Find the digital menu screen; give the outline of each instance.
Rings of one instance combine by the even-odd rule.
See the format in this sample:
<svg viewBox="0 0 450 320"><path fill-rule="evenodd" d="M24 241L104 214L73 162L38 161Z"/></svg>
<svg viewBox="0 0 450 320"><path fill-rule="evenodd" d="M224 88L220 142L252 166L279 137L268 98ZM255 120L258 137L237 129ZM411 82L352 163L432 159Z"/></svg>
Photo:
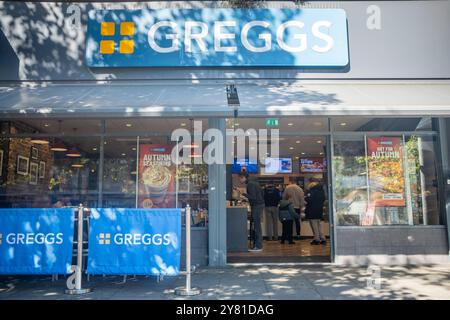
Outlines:
<svg viewBox="0 0 450 320"><path fill-rule="evenodd" d="M300 173L321 173L326 172L326 159L323 157L311 157L309 158L300 158L299 162L300 166Z"/></svg>
<svg viewBox="0 0 450 320"><path fill-rule="evenodd" d="M232 165L232 173L239 173L243 172L252 173L257 173L258 171L257 160L251 161L248 159L235 159L233 164Z"/></svg>
<svg viewBox="0 0 450 320"><path fill-rule="evenodd" d="M290 158L266 158L265 163L265 172L266 174L287 173L292 173L292 159Z"/></svg>

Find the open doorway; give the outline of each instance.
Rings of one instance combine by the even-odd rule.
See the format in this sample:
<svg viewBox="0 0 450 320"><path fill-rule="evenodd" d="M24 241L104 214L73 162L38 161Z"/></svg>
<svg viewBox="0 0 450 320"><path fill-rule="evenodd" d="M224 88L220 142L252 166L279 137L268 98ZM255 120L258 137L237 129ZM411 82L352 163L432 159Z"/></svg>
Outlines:
<svg viewBox="0 0 450 320"><path fill-rule="evenodd" d="M274 128L279 130L277 141L272 140L270 144L278 143L278 154L272 156L269 146L265 157L258 153L257 159L252 158L251 152L243 159L236 156L233 163L227 168L227 189L230 195L227 204L227 263L276 263L299 262L329 262L331 253L328 191L329 179L329 168L327 158L329 151L327 144L328 122L327 118L283 118L277 119L253 118L251 119L231 119L227 121L229 128L241 128L245 131L249 129ZM261 219L262 251L249 251L257 241L257 225L255 225L249 202L246 196L247 189L241 178L240 172L246 172L249 178L258 183L261 188L264 200L264 208ZM280 213L288 201L297 212L300 212L300 219L292 220L292 241L287 237L283 242L283 224L280 218ZM309 204L299 204L299 200L288 196L295 188L291 185L297 185L303 191L305 200L311 199ZM316 197L318 188L322 193L322 202ZM313 228L315 228L320 242L315 241ZM274 192L278 194L280 201L273 197ZM258 137L258 148L263 142ZM311 223L312 217L317 222Z"/></svg>

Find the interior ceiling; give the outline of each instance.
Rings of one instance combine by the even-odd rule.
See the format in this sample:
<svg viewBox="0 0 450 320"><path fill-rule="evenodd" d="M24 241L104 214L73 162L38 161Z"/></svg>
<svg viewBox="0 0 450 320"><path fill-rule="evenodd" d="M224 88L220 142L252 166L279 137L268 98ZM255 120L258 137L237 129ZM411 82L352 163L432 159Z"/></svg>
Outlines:
<svg viewBox="0 0 450 320"><path fill-rule="evenodd" d="M135 133L146 134L161 133L154 137L139 138L141 143L165 144L170 143L170 135L173 130L180 128L191 130L193 123L192 119L174 118L142 118L138 119L114 119L106 121L106 132L117 135L123 133L125 137L109 137L105 139L105 157L136 157L136 137L125 135ZM279 129L280 138L279 145L281 157L323 156L326 141L325 137L319 134L328 130L328 118L298 117L290 118L278 118L279 125L274 128ZM35 132L53 134L61 133L69 135L74 134L93 134L101 132L101 120L84 120L76 119L63 121L42 119L20 120L33 128ZM100 137L67 137L60 140L84 152L94 154L99 152ZM227 119L227 128L256 129L266 129L266 118L239 118L235 119ZM366 118L334 118L334 125L337 130L355 131L370 120ZM195 121L202 121L203 131L208 128L208 119L195 119ZM318 133L315 136L301 134Z"/></svg>

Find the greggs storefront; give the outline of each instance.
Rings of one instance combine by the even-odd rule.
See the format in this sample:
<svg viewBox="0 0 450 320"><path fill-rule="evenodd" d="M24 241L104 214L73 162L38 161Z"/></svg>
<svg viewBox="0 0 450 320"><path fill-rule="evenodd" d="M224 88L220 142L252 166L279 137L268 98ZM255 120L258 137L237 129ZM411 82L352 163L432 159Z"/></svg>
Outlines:
<svg viewBox="0 0 450 320"><path fill-rule="evenodd" d="M164 246L182 242L161 253L166 274L176 273L172 267L183 254L185 225L177 209L191 207L192 264L224 267L228 263L331 262L341 264L407 264L448 262L450 100L450 42L448 38L450 4L446 1L374 1L311 2L269 1L243 5L234 1L210 2L158 1L144 2L48 3L0 1L0 208L12 213L16 210L87 208L91 228L100 228L91 251L100 252L109 247ZM295 244L282 244L278 205L267 198L268 189L283 198L292 183L302 188L307 202L299 207L300 217L291 223ZM246 188L238 176L245 171L266 194L263 212L259 220L253 218ZM309 217L313 188L320 189L323 197L317 218ZM30 242L71 239L55 233L34 234ZM145 212L156 212L152 219L162 219L149 230L133 232L146 223ZM126 214L136 217L129 232L121 231L120 221ZM247 252L257 232L262 238L262 252ZM26 236L2 238L5 245L27 244ZM112 229L101 219L104 215L116 224ZM99 266L89 259L88 270ZM0 228L6 228L10 220L4 219ZM140 269L130 269L129 274L140 274ZM155 257L155 268L163 268ZM320 245L313 242L320 233Z"/></svg>

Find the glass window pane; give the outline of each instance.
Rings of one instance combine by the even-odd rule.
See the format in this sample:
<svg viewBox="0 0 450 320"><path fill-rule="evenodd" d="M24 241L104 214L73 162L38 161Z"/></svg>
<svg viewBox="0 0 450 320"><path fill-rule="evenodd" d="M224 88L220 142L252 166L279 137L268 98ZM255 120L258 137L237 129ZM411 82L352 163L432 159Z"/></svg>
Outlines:
<svg viewBox="0 0 450 320"><path fill-rule="evenodd" d="M359 225L363 226L382 225L413 225L440 224L436 162L434 148L435 142L433 136L399 136L335 137L333 162L335 178L335 200L337 220L338 225Z"/></svg>
<svg viewBox="0 0 450 320"><path fill-rule="evenodd" d="M98 148L99 138L66 138L58 140L58 144L53 143L52 138L40 137L38 138L1 138L0 143L0 155L3 163L0 178L1 182L0 197L0 207L27 208L76 206L81 203L87 206L97 206L98 194L98 175L99 153L92 151L94 146Z"/></svg>
<svg viewBox="0 0 450 320"><path fill-rule="evenodd" d="M116 207L123 208L136 208L136 187L137 139L136 137L121 137L119 138L105 138L104 143L103 185L103 202L102 206L106 208Z"/></svg>
<svg viewBox="0 0 450 320"><path fill-rule="evenodd" d="M367 207L368 192L367 187L367 167L365 153L365 146L364 137L347 138L340 140L335 140L334 145L333 165L335 178L335 184L334 188L337 222L338 225L360 225L362 218L366 211Z"/></svg>
<svg viewBox="0 0 450 320"><path fill-rule="evenodd" d="M410 198L413 216L413 222L416 226L425 224L432 225L437 225L441 223L439 212L438 191L435 151L435 142L433 137L422 137L413 135L406 137L406 145L408 161L408 175L411 192Z"/></svg>

